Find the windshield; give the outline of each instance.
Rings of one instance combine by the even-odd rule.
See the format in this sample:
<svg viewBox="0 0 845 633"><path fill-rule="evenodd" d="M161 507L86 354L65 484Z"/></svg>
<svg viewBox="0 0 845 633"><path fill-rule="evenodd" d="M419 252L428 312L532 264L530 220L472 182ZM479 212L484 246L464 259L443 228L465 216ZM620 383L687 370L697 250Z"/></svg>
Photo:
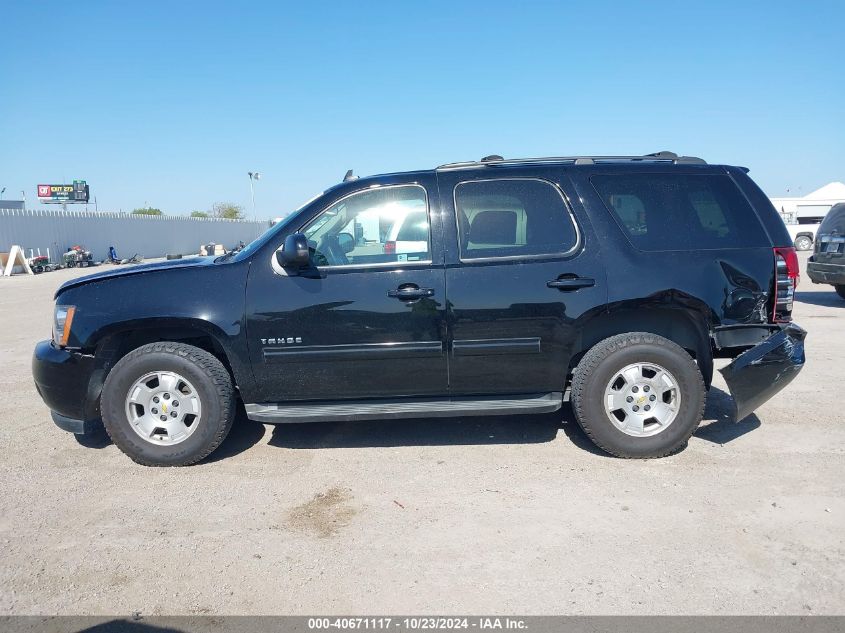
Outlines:
<svg viewBox="0 0 845 633"><path fill-rule="evenodd" d="M287 216L271 227L246 246L239 252L234 257L236 261L240 261L249 257L285 229L298 214L304 208L325 194L327 190L310 198Z"/></svg>

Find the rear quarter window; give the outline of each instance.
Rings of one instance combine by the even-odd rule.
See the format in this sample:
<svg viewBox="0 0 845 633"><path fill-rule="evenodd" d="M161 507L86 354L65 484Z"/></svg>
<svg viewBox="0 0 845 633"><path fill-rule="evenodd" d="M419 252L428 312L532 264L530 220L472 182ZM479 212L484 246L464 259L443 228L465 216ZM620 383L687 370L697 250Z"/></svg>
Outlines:
<svg viewBox="0 0 845 633"><path fill-rule="evenodd" d="M721 249L769 246L768 239L756 213L729 176L649 173L629 174L599 174L591 177L591 183L633 246L644 251Z"/></svg>

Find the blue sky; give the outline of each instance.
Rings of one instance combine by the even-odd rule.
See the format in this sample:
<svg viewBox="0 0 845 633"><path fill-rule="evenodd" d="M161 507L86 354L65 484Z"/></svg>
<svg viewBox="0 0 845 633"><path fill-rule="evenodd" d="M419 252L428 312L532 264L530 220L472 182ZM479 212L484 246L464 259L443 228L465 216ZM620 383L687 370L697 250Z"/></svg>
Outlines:
<svg viewBox="0 0 845 633"><path fill-rule="evenodd" d="M248 170L264 174L255 191L259 217L280 216L340 179L349 167L360 175L419 168L496 153L506 156L641 153L666 149L745 167L769 195L804 194L832 180L845 180L845 53L842 48L844 2L436 2L198 2L7 2L2 10L0 50L0 185L11 199L25 188L29 206L36 207L36 184L87 179L101 210L128 210L147 204L178 215L230 200L250 209Z"/></svg>

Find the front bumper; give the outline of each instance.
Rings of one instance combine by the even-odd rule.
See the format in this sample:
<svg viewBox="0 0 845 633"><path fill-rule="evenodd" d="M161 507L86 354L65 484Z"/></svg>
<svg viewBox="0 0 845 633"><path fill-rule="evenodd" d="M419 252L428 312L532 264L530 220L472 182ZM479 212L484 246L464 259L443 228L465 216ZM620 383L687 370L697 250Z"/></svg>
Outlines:
<svg viewBox="0 0 845 633"><path fill-rule="evenodd" d="M94 393L96 381L91 380L96 371L96 362L93 356L55 347L50 340L39 342L33 354L32 365L32 372L36 388L45 403L51 410L54 421L60 428L76 433L86 433L99 421L99 393Z"/></svg>
<svg viewBox="0 0 845 633"><path fill-rule="evenodd" d="M807 264L807 275L814 283L818 283L836 285L845 285L845 264L825 263L810 261Z"/></svg>
<svg viewBox="0 0 845 633"><path fill-rule="evenodd" d="M746 417L788 385L797 375L805 364L804 341L807 332L793 322L737 357L732 363L720 370L731 392L735 406L735 420L738 421Z"/></svg>

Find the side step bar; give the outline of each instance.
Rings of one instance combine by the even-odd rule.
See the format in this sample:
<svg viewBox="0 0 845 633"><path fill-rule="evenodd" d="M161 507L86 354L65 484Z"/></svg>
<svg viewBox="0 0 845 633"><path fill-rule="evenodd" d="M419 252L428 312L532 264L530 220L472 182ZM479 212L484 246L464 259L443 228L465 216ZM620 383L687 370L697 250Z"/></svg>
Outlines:
<svg viewBox="0 0 845 633"><path fill-rule="evenodd" d="M533 413L545 413L557 411L562 405L562 391L542 394L516 395L506 398L488 397L401 399L359 400L311 403L269 403L245 405L247 416L252 420L264 423L294 423L340 421L381 420L409 418L502 415Z"/></svg>

